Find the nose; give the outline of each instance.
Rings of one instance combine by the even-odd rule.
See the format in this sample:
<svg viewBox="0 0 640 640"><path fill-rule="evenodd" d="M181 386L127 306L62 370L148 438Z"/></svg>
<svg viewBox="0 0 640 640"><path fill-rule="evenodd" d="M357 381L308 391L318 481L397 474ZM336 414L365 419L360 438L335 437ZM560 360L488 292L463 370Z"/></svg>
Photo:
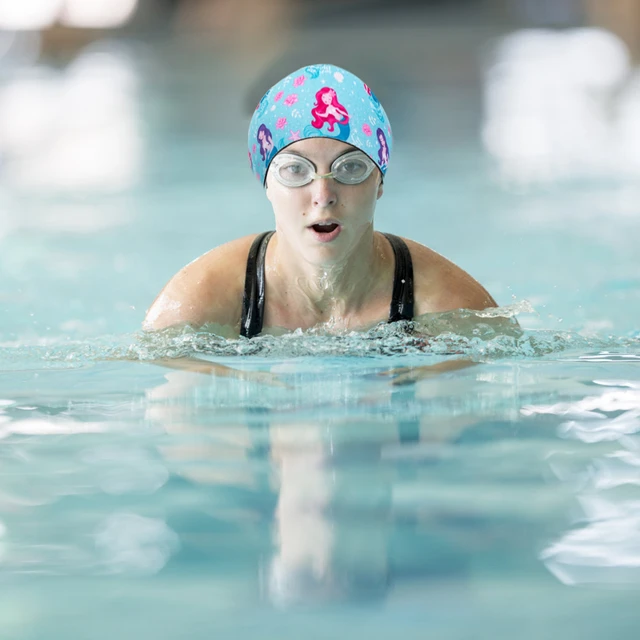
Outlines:
<svg viewBox="0 0 640 640"><path fill-rule="evenodd" d="M331 178L316 178L313 182L313 204L315 207L324 208L334 206L337 202L337 193L335 180Z"/></svg>

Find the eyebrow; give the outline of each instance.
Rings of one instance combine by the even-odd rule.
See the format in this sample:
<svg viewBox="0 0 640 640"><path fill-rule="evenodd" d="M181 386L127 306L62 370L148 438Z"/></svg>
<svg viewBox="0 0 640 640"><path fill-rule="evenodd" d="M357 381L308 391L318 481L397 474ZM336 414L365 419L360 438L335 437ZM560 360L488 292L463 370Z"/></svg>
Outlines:
<svg viewBox="0 0 640 640"><path fill-rule="evenodd" d="M302 158L310 162L315 166L317 165L312 159L294 150L285 149L280 153L284 154L288 153L288 154L297 156ZM336 160L345 155L354 151L357 151L365 155L364 152L357 148L353 148L353 149L345 151L339 154L330 161L328 165L332 165Z"/></svg>

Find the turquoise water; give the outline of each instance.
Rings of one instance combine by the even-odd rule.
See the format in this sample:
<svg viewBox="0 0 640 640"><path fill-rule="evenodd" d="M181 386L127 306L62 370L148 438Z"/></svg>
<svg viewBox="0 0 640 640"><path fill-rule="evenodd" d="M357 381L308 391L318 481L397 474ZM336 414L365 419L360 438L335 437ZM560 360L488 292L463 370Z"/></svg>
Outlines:
<svg viewBox="0 0 640 640"><path fill-rule="evenodd" d="M179 267L219 242L272 226L267 203L245 167L243 101L247 87L209 60L189 78L120 52L108 62L121 99L119 117L130 124L111 133L128 155L125 168L102 148L100 169L86 175L76 166L35 171L32 158L8 157L2 181L0 229L0 457L0 638L19 640L253 637L480 638L635 638L640 578L639 520L640 338L639 187L626 177L609 176L528 186L504 184L477 141L478 106L460 88L442 87L437 96L411 92L397 109L397 152L378 214L379 229L413 237L446 255L476 276L526 330L521 338L443 336L422 351L393 327L332 338L311 333L237 342L189 331L147 338L138 331L144 312L162 285ZM479 361L479 366L399 386L383 372L442 361L450 347ZM241 370L244 378L213 378L153 366L149 359L195 352ZM419 103L432 119L454 118L461 127L427 127L411 134L404 118ZM213 90L226 81L228 104L219 105ZM276 375L280 386L251 378L256 371ZM70 80L65 69L50 72L55 84ZM443 117L446 103L471 105ZM183 99L197 83L201 102ZM207 100L222 110L212 119Z"/></svg>

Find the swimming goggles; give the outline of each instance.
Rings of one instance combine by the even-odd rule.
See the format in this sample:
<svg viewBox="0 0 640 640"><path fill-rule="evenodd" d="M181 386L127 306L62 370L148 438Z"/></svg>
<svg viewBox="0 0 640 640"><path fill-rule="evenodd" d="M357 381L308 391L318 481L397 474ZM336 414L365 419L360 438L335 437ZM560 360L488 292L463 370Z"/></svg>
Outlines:
<svg viewBox="0 0 640 640"><path fill-rule="evenodd" d="M271 164L271 170L278 181L286 187L303 187L318 178L333 178L340 183L347 185L355 185L364 182L372 172L376 165L367 155L357 150L340 155L331 165L331 172L327 174L317 174L315 165L308 159L295 154L282 152L275 157Z"/></svg>

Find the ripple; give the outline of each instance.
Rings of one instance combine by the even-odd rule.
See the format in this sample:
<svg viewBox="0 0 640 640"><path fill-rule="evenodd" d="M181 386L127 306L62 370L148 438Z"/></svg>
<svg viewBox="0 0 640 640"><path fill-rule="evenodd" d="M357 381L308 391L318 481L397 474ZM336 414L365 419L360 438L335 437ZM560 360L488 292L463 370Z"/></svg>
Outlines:
<svg viewBox="0 0 640 640"><path fill-rule="evenodd" d="M249 356L280 358L315 356L340 356L369 357L411 355L430 355L435 356L458 355L481 361L506 358L535 358L561 356L566 360L593 362L635 362L640 360L640 335L614 336L584 335L578 331L520 330L514 319L518 314L532 311L528 302L482 311L464 310L423 316L414 322L382 323L365 332L357 331L329 333L325 330L298 330L278 336L266 335L249 340L245 338L230 339L222 337L209 328L172 328L156 332L103 336L86 340L50 339L0 344L0 370L35 368L76 368L107 360L133 360L148 361L197 355L218 357Z"/></svg>
<svg viewBox="0 0 640 640"><path fill-rule="evenodd" d="M540 557L552 574L565 584L640 585L640 543L638 537L640 522L640 504L637 489L640 484L640 459L636 435L640 430L640 384L635 380L593 380L598 392L576 400L548 405L530 405L522 408L521 413L526 416L546 414L571 418L559 423L558 436L583 442L595 452L601 453L602 449L592 447L605 443L618 449L593 458L581 472L568 472L560 467L553 468L560 479L578 487L577 498L583 513L576 525L542 551Z"/></svg>

